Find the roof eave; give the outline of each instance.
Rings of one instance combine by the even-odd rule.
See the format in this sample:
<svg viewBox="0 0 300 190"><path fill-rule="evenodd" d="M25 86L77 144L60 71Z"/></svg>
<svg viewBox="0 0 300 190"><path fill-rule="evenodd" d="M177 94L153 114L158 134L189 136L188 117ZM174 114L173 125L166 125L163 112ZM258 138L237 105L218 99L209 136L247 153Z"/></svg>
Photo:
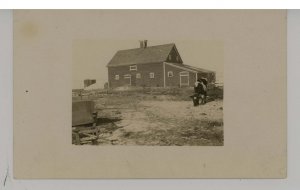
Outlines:
<svg viewBox="0 0 300 190"><path fill-rule="evenodd" d="M152 62L138 63L125 64L119 65L109 65L108 63L107 67L120 67L124 66L137 65L152 64L156 64L165 62L163 61L159 61L157 62Z"/></svg>

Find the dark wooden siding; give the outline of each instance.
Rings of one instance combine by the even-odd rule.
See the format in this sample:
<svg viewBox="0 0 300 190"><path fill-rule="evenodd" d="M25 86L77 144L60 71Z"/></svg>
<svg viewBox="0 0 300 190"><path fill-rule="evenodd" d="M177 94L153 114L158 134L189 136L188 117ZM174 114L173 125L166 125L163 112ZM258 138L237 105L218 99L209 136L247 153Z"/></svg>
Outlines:
<svg viewBox="0 0 300 190"><path fill-rule="evenodd" d="M197 79L196 80L197 76L196 77L197 73L190 72L190 81L189 86L194 87L194 85Z"/></svg>
<svg viewBox="0 0 300 190"><path fill-rule="evenodd" d="M187 70L185 70L165 64L166 82L166 87L180 87L180 72L185 71ZM189 73L189 86L193 86L196 80L196 73L195 73L188 71ZM168 77L168 71L172 71L173 73L173 77Z"/></svg>
<svg viewBox="0 0 300 190"><path fill-rule="evenodd" d="M129 66L108 67L108 71L109 83L110 88L114 88L127 85L129 80L125 79L124 80L124 75L129 74L131 75L131 80L132 86L139 86L144 87L142 86L149 87L163 87L163 64L161 63L153 63L149 64L143 64L137 65L137 70L135 71L130 71ZM136 78L136 73L140 73L141 77L142 78ZM154 78L150 78L150 73L153 72L154 74ZM119 75L119 80L115 80L115 75Z"/></svg>
<svg viewBox="0 0 300 190"><path fill-rule="evenodd" d="M167 60L165 61L167 62L178 63L182 63L182 61L179 54L177 52L174 47L173 48L168 56ZM178 60L177 58L178 55Z"/></svg>

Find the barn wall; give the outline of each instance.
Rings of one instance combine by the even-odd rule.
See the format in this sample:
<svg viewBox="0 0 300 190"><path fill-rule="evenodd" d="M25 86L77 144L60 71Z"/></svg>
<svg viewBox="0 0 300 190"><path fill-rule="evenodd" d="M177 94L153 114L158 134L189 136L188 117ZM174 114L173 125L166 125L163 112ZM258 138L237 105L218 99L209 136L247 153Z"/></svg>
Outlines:
<svg viewBox="0 0 300 190"><path fill-rule="evenodd" d="M149 87L163 87L163 64L161 63L152 63L148 64L145 64L137 65L137 71L131 71L129 70L129 66L109 67L108 68L109 82L110 88L114 88L122 86L124 86L128 83L128 79L124 79L124 75L129 74L133 77L131 78L132 86L139 86L144 87L142 86ZM154 78L150 78L149 72L154 72ZM137 72L141 74L141 78L136 78L136 77ZM115 80L115 75L119 75L120 79L119 80Z"/></svg>
<svg viewBox="0 0 300 190"><path fill-rule="evenodd" d="M182 63L179 55L176 51L174 47L173 48L171 51L169 55L171 55L171 57L168 56L168 57L166 61L168 62L177 63ZM175 57L179 56L179 60L177 60L177 58Z"/></svg>
<svg viewBox="0 0 300 190"><path fill-rule="evenodd" d="M180 85L180 72L185 71L185 70L165 64L166 83L166 87L179 87ZM189 73L189 86L193 86L196 80L196 73L190 72ZM173 71L173 77L168 77L168 71Z"/></svg>
<svg viewBox="0 0 300 190"><path fill-rule="evenodd" d="M112 88L123 86L126 86L124 85L128 84L128 79L124 79L124 75L127 74L129 69L128 69L124 67L109 67L108 70L109 83L109 87ZM115 75L119 75L120 76L119 80L115 80Z"/></svg>
<svg viewBox="0 0 300 190"><path fill-rule="evenodd" d="M194 73L190 72L190 81L189 86L194 87L195 83L197 79L196 80L197 75L196 77L197 73Z"/></svg>
<svg viewBox="0 0 300 190"><path fill-rule="evenodd" d="M143 64L138 66L138 73L141 73L141 79L136 79L137 86L156 87L163 87L164 84L163 79L164 81L163 70L163 63L154 63L152 64ZM150 72L154 72L155 76L154 78L150 78L149 74Z"/></svg>

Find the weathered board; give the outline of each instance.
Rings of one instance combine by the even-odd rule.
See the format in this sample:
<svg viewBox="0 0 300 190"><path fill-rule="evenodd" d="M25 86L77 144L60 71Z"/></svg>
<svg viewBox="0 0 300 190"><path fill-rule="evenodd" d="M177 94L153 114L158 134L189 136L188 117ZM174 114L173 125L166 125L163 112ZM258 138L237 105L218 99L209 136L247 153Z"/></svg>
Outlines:
<svg viewBox="0 0 300 190"><path fill-rule="evenodd" d="M82 100L78 101L73 101L72 104L72 126L84 125L85 124L93 123L94 121L93 115L94 111L94 102L90 100Z"/></svg>

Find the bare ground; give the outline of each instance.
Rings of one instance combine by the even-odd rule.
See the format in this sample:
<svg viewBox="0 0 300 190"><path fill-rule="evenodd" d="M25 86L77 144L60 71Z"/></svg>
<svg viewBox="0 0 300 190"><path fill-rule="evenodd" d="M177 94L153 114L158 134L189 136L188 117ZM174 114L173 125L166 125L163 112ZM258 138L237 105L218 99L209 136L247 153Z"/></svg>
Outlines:
<svg viewBox="0 0 300 190"><path fill-rule="evenodd" d="M181 146L201 145L206 146L222 146L224 141L223 134L223 102L221 99L208 102L207 104L194 107L191 100L189 101L177 99L169 95L144 95L138 94L134 95L115 94L111 95L106 95L95 99L99 120L98 124L101 126L101 133L98 142L99 145L151 145L168 146L172 145Z"/></svg>

